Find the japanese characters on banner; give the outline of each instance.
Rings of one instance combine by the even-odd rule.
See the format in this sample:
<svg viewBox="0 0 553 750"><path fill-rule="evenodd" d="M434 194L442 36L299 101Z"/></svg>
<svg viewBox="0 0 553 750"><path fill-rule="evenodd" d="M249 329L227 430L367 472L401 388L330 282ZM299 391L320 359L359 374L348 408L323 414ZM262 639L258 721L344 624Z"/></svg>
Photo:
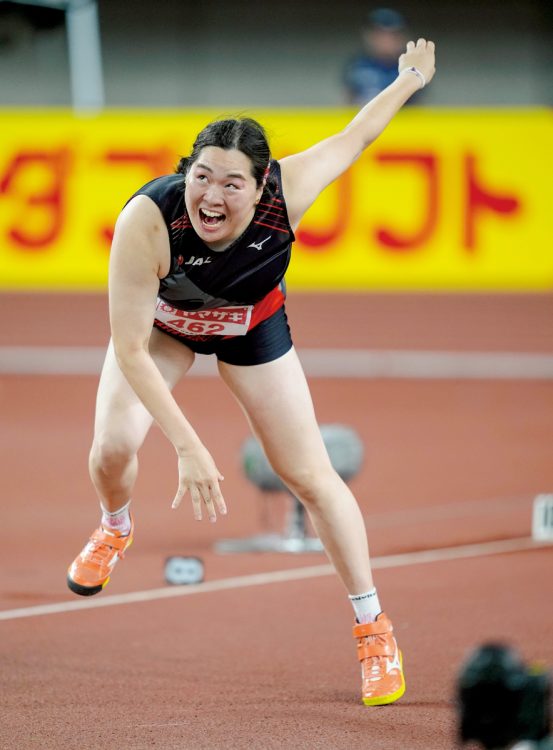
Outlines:
<svg viewBox="0 0 553 750"><path fill-rule="evenodd" d="M299 230L287 281L290 290L456 290L548 290L553 288L553 214L548 176L553 172L553 116L548 110L427 110L414 108L400 113L381 137L361 157L352 168L325 191L306 216ZM100 290L106 287L109 250L116 216L128 198L149 179L172 171L180 155L189 153L196 133L220 112L152 112L112 113L90 118L75 118L69 113L2 112L0 118L3 145L0 154L0 289ZM249 111L267 127L276 158L304 149L346 126L352 111Z"/></svg>

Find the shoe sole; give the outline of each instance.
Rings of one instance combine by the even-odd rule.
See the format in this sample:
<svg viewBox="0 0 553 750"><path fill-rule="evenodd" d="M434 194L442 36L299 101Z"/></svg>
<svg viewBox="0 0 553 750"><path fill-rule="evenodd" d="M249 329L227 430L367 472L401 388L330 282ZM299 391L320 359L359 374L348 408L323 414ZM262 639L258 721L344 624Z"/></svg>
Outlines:
<svg viewBox="0 0 553 750"><path fill-rule="evenodd" d="M104 587L106 586L110 579L109 577L100 585L93 587L86 587L81 585L77 583L67 574L67 584L70 590L74 593L83 596L91 596L96 594L103 590Z"/></svg>
<svg viewBox="0 0 553 750"><path fill-rule="evenodd" d="M74 581L68 573L66 581L69 589L74 593L81 596L91 596L101 592L110 581L110 576L108 576L104 582L96 586L90 587L84 586ZM132 537L122 552L124 552L130 547L133 541Z"/></svg>
<svg viewBox="0 0 553 750"><path fill-rule="evenodd" d="M402 685L397 691L388 695L380 696L372 698L362 698L363 704L367 706L379 706L388 705L400 699L404 695L406 688L405 680L403 672L403 658L401 650L400 652L400 662L402 669Z"/></svg>
<svg viewBox="0 0 553 750"><path fill-rule="evenodd" d="M397 691L389 695L376 697L376 698L362 698L364 705L369 706L381 706L390 704L400 699L404 695L405 691L405 684L403 684L401 688Z"/></svg>

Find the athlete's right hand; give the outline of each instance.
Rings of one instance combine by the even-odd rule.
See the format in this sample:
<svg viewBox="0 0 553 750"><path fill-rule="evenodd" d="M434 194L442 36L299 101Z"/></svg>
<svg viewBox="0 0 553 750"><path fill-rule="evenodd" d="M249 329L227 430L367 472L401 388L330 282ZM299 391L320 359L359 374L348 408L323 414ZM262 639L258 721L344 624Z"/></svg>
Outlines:
<svg viewBox="0 0 553 750"><path fill-rule="evenodd" d="M202 521L202 504L205 504L210 522L216 522L216 510L223 515L227 513L226 505L219 484L224 478L217 468L211 455L204 447L201 446L184 454L178 454L179 487L172 504L173 510L179 506L186 492L190 492L195 520Z"/></svg>

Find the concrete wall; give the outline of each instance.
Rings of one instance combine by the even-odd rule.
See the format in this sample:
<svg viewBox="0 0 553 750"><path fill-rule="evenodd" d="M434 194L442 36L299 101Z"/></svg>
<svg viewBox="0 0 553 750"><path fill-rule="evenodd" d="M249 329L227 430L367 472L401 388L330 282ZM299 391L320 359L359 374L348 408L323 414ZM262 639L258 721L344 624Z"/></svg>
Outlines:
<svg viewBox="0 0 553 750"><path fill-rule="evenodd" d="M153 107L212 106L225 111L255 106L334 106L344 103L340 77L345 61L359 46L359 26L371 4L347 0L332 3L291 0L267 3L256 0L240 0L234 3L211 0L157 0L150 2L131 0L99 0L107 103L111 107ZM397 2L393 6L406 14L415 38L423 34L438 43L438 74L423 101L430 105L490 106L553 105L553 4L548 0L455 0L427 0L423 2ZM0 105L5 106L69 106L70 96L65 31L63 26L37 31L30 26L17 6L0 3Z"/></svg>

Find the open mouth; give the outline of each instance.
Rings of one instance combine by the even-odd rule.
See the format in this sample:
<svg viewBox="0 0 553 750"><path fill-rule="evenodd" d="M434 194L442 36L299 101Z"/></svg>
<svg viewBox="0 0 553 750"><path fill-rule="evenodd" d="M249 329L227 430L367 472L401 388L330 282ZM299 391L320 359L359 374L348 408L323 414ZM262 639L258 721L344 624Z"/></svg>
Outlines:
<svg viewBox="0 0 553 750"><path fill-rule="evenodd" d="M205 209L199 209L200 220L204 226L212 228L217 226L221 224L225 221L226 216L223 214Z"/></svg>

